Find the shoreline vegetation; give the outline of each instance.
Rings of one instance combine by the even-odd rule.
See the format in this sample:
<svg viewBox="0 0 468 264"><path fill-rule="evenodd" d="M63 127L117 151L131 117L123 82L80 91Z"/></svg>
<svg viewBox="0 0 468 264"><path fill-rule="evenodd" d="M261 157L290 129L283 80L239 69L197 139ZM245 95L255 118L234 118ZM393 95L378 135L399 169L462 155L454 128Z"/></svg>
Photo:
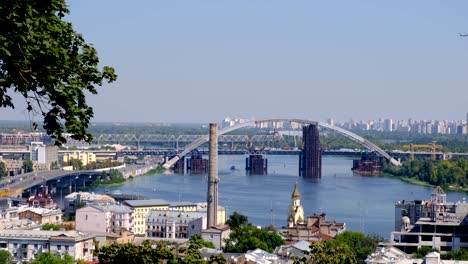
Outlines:
<svg viewBox="0 0 468 264"><path fill-rule="evenodd" d="M161 174L165 172L166 170L165 168L160 165L157 166L140 175L141 176L151 175L156 174Z"/></svg>
<svg viewBox="0 0 468 264"><path fill-rule="evenodd" d="M162 166L158 165L158 166L154 168L149 170L146 172L136 176L130 176L126 178L122 173L117 170L113 169L105 173L105 174L100 180L93 183L92 187L112 187L119 186L127 182L135 177L142 176L152 175L157 174L162 174L165 170Z"/></svg>
<svg viewBox="0 0 468 264"><path fill-rule="evenodd" d="M431 187L435 188L436 187L440 185L438 185L430 184L430 183L413 178L408 177L404 177L396 176L389 174L382 174L383 177L393 178L398 179L405 182L416 185ZM468 192L468 187L454 186L447 186L442 189L453 191L464 192Z"/></svg>
<svg viewBox="0 0 468 264"><path fill-rule="evenodd" d="M459 158L461 159L449 160L420 160L406 161L399 167L392 166L387 163L384 163L382 176L386 177L397 178L403 181L413 184L431 187L441 186L443 189L453 191L468 192L468 159Z"/></svg>

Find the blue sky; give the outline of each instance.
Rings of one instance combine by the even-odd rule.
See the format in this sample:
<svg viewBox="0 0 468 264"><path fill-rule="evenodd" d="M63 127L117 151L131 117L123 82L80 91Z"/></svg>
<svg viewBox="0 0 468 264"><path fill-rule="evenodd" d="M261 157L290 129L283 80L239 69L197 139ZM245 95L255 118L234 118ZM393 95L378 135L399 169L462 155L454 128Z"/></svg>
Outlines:
<svg viewBox="0 0 468 264"><path fill-rule="evenodd" d="M95 108L95 121L192 122L207 122L218 121L227 116L266 118L275 117L297 117L321 120L331 116L339 120L380 118L463 119L468 111L468 38L460 38L458 33L468 33L468 1L354 1L266 0L169 0L163 1L153 0L125 1L115 0L68 0L71 14L67 19L97 48L103 65L113 65L120 77L116 83L102 87L98 96L89 97L89 101ZM25 112L19 109L12 111L0 109L0 119L25 119Z"/></svg>

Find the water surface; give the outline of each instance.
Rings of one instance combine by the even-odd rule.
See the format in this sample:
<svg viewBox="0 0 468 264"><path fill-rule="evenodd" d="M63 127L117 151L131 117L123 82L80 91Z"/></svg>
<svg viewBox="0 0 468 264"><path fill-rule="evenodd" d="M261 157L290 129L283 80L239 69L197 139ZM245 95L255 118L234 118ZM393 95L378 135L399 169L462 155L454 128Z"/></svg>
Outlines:
<svg viewBox="0 0 468 264"><path fill-rule="evenodd" d="M277 227L281 227L287 224L288 207L291 203L291 196L295 181L298 181L302 204L306 215L323 212L327 214L327 218L339 222L345 222L348 229L355 231L378 234L388 238L394 226L394 203L399 200L429 199L432 188L407 183L397 179L390 178L361 176L351 173L352 159L347 157L323 156L323 170L321 179L305 179L298 176L298 156L268 156L269 175L246 175L244 168L245 164L245 155L221 155L219 159L219 197L220 205L226 207L229 215L234 210L246 215L253 224L264 226L272 224ZM121 186L108 188L95 188L93 192L99 192L119 190L125 193L143 195L149 198L158 198L170 201L186 201L199 202L206 201L207 183L207 175L171 175L164 174L137 177ZM448 201L461 201L466 194L458 192L448 192ZM235 166L237 170L231 171L230 166Z"/></svg>

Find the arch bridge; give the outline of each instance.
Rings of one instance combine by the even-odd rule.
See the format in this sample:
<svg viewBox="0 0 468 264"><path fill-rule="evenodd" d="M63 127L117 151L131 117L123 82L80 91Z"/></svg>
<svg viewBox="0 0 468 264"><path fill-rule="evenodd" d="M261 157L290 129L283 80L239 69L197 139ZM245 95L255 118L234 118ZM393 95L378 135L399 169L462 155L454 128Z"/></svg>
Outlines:
<svg viewBox="0 0 468 264"><path fill-rule="evenodd" d="M392 165L401 166L400 162L392 157L385 151L373 143L354 133L339 127L333 126L326 123L302 119L276 118L278 119L265 119L248 121L237 125L224 128L218 131L218 136L246 127L253 126L258 126L264 123L285 122L296 123L306 125L312 124L320 127L326 129L333 131L350 139L356 142L370 150L378 155L383 157L389 161ZM208 142L209 135L204 135L195 140L191 143L185 147L185 149L176 156L166 162L163 166L167 169L171 168L180 158L186 155L196 148L207 142Z"/></svg>

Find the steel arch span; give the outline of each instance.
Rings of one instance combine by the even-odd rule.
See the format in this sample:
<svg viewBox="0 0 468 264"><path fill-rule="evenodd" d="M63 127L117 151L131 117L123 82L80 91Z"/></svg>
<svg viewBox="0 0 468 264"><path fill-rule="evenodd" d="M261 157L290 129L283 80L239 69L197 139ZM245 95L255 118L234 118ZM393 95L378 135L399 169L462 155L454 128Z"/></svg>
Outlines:
<svg viewBox="0 0 468 264"><path fill-rule="evenodd" d="M373 143L354 133L344 129L321 122L314 121L303 119L279 118L275 119L265 119L248 121L237 125L224 128L218 131L218 135L222 135L245 127L254 126L258 125L262 123L279 122L287 122L305 124L314 124L326 129L331 130L348 138L360 144L370 150L385 158L394 165L399 166L401 165L400 162L392 157L382 149ZM184 150L175 157L166 162L163 166L167 169L172 167L180 158L186 155L196 148L207 142L208 142L209 135L204 135L186 146Z"/></svg>

